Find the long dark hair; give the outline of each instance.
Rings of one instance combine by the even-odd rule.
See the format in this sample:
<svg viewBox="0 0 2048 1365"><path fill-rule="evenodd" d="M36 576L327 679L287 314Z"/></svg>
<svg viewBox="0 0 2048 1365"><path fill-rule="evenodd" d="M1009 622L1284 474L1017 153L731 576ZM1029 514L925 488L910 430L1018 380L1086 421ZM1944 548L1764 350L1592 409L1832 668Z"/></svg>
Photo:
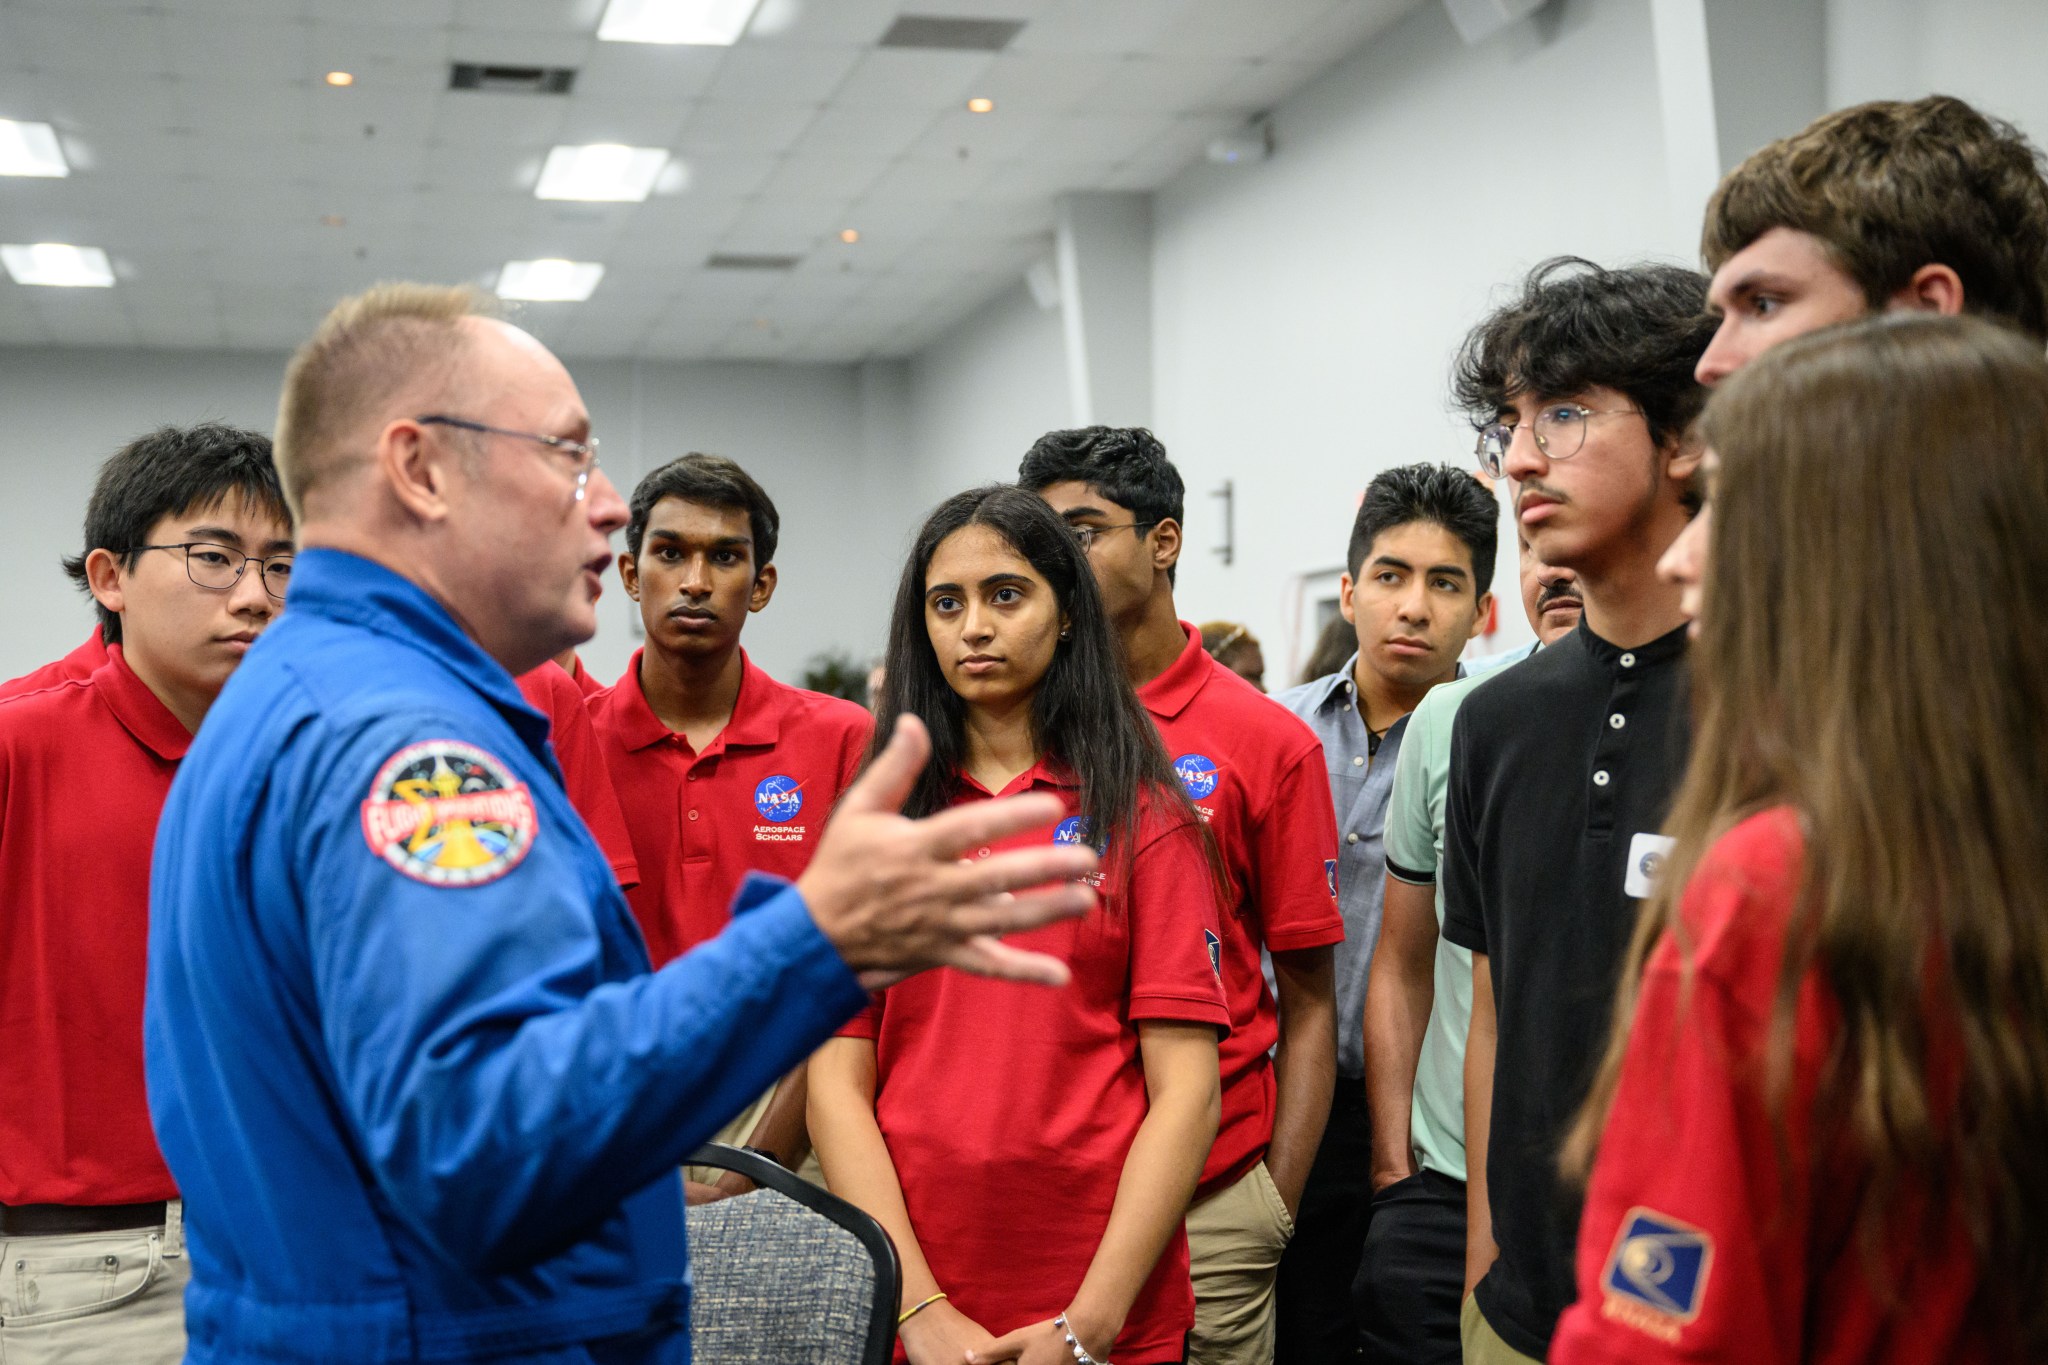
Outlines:
<svg viewBox="0 0 2048 1365"><path fill-rule="evenodd" d="M870 762L905 712L921 719L931 733L933 752L904 809L915 818L944 809L954 800L967 759L966 704L949 684L934 651L925 624L926 578L932 559L943 540L969 526L985 526L999 535L1047 580L1069 624L1032 699L1033 728L1038 750L1076 778L1092 843L1132 851L1141 812L1161 812L1172 822L1199 826L1152 723L1128 682L1122 651L1101 601L1090 566L1072 530L1040 497L1015 486L992 484L960 493L941 503L923 523L901 577L892 615Z"/></svg>
<svg viewBox="0 0 2048 1365"><path fill-rule="evenodd" d="M1871 1166L1858 1217L1866 1248L1919 1234L1900 1209L1960 1210L1980 1258L1982 1295L2031 1360L2048 1345L2048 711L2048 365L2039 345L1979 319L1887 314L1775 347L1716 391L1701 425L1722 466L1711 510L1711 576L1691 667L1697 719L1690 766L1665 829L1675 840L1630 950L1609 1048L1565 1159L1583 1171L1613 1100L1644 963L1668 933L1690 969L1693 949L1681 913L1684 883L1716 838L1747 814L1781 803L1796 808L1806 833L1804 878L1788 931L1763 1079L1781 1122L1792 1076L1793 1015L1802 981L1816 973L1840 1006L1839 1032L1820 1077L1818 1111Z"/></svg>

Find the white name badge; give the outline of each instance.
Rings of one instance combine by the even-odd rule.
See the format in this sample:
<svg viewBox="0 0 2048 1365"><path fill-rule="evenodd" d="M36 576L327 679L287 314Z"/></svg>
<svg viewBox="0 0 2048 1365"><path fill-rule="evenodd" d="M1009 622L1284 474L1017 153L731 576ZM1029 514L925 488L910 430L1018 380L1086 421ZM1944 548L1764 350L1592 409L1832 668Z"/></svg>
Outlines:
<svg viewBox="0 0 2048 1365"><path fill-rule="evenodd" d="M1657 874L1674 843L1673 838L1651 833L1637 833L1632 838L1625 877L1625 893L1630 897L1640 899L1648 897L1653 891Z"/></svg>

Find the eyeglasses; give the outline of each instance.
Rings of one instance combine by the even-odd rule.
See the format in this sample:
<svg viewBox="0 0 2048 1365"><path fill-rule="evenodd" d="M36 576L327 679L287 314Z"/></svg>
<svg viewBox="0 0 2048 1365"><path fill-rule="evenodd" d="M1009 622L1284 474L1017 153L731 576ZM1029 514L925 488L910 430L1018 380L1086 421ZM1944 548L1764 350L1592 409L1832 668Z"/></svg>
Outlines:
<svg viewBox="0 0 2048 1365"><path fill-rule="evenodd" d="M1594 410L1578 404L1551 404L1541 409L1531 423L1506 423L1497 421L1481 428L1476 451L1482 466L1492 477L1501 478L1506 457L1516 432L1522 425L1528 425L1540 451L1551 461L1571 459L1582 448L1589 420L1594 416L1639 413L1639 409Z"/></svg>
<svg viewBox="0 0 2048 1365"><path fill-rule="evenodd" d="M1069 527L1084 553L1089 550L1095 540L1105 532L1124 529L1141 529L1157 524L1157 521L1135 521L1127 524L1104 525L1081 523L1068 523Z"/></svg>
<svg viewBox="0 0 2048 1365"><path fill-rule="evenodd" d="M565 438L501 428L466 419L443 415L423 415L413 419L423 425L439 425L462 430L535 442L569 456L574 461L575 501L584 501L589 480L598 463L598 440L594 436L584 443Z"/></svg>
<svg viewBox="0 0 2048 1365"><path fill-rule="evenodd" d="M187 542L171 544L133 546L119 553L126 555L155 550L184 551L187 576L197 586L211 590L224 591L236 587L249 564L257 564L266 593L278 601L284 600L291 573L293 555L278 555L266 557L248 556L234 548L206 542Z"/></svg>

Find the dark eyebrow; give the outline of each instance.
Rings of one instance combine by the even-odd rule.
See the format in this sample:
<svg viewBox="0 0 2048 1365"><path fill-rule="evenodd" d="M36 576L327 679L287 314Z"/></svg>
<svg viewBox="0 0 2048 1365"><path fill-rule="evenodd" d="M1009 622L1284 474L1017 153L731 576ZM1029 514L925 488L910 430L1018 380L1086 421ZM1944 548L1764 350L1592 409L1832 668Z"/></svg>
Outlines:
<svg viewBox="0 0 2048 1365"><path fill-rule="evenodd" d="M239 549L245 544L237 533L226 527L211 525L189 527L186 534L196 541L205 541L224 545Z"/></svg>
<svg viewBox="0 0 2048 1365"><path fill-rule="evenodd" d="M1066 509L1061 513L1062 517L1070 521L1075 518L1085 516L1107 517L1113 515L1105 509L1091 505L1082 505Z"/></svg>
<svg viewBox="0 0 2048 1365"><path fill-rule="evenodd" d="M714 548L723 547L751 547L753 542L750 536L740 535L729 535L713 539L710 543ZM650 528L647 533L648 538L668 541L685 544L689 543L688 538L680 532L664 528Z"/></svg>
<svg viewBox="0 0 2048 1365"><path fill-rule="evenodd" d="M1463 567L1452 564L1441 564L1432 566L1427 570L1428 574L1433 575L1464 578L1469 576L1467 572Z"/></svg>
<svg viewBox="0 0 2048 1365"><path fill-rule="evenodd" d="M978 585L984 588L1013 583L1029 586L1032 581L1025 575L1012 572L1001 572L984 577Z"/></svg>
<svg viewBox="0 0 2048 1365"><path fill-rule="evenodd" d="M1405 561L1390 555L1383 554L1375 557L1373 561L1373 565L1382 565L1406 571L1412 571L1413 565Z"/></svg>
<svg viewBox="0 0 2048 1365"><path fill-rule="evenodd" d="M279 538L266 542L265 549L267 557L294 554L296 550L294 542L289 539Z"/></svg>

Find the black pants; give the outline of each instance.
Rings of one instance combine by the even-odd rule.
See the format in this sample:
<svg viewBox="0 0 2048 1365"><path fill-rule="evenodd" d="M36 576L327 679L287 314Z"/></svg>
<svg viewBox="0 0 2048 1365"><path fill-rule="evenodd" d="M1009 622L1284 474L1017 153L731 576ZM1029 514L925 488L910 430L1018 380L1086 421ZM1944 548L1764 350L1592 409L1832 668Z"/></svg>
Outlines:
<svg viewBox="0 0 2048 1365"><path fill-rule="evenodd" d="M1460 1323L1465 1265L1467 1213L1465 1184L1435 1171L1425 1170L1383 1189L1373 1200L1369 1230L1352 1296L1365 1361L1370 1365L1460 1365L1462 1354Z"/></svg>
<svg viewBox="0 0 2048 1365"><path fill-rule="evenodd" d="M1276 1365L1331 1365L1358 1359L1358 1329L1351 1306L1351 1288L1362 1257L1370 1212L1370 1122L1362 1081L1339 1077L1328 1123L1304 1189L1294 1235L1279 1264L1276 1288Z"/></svg>

